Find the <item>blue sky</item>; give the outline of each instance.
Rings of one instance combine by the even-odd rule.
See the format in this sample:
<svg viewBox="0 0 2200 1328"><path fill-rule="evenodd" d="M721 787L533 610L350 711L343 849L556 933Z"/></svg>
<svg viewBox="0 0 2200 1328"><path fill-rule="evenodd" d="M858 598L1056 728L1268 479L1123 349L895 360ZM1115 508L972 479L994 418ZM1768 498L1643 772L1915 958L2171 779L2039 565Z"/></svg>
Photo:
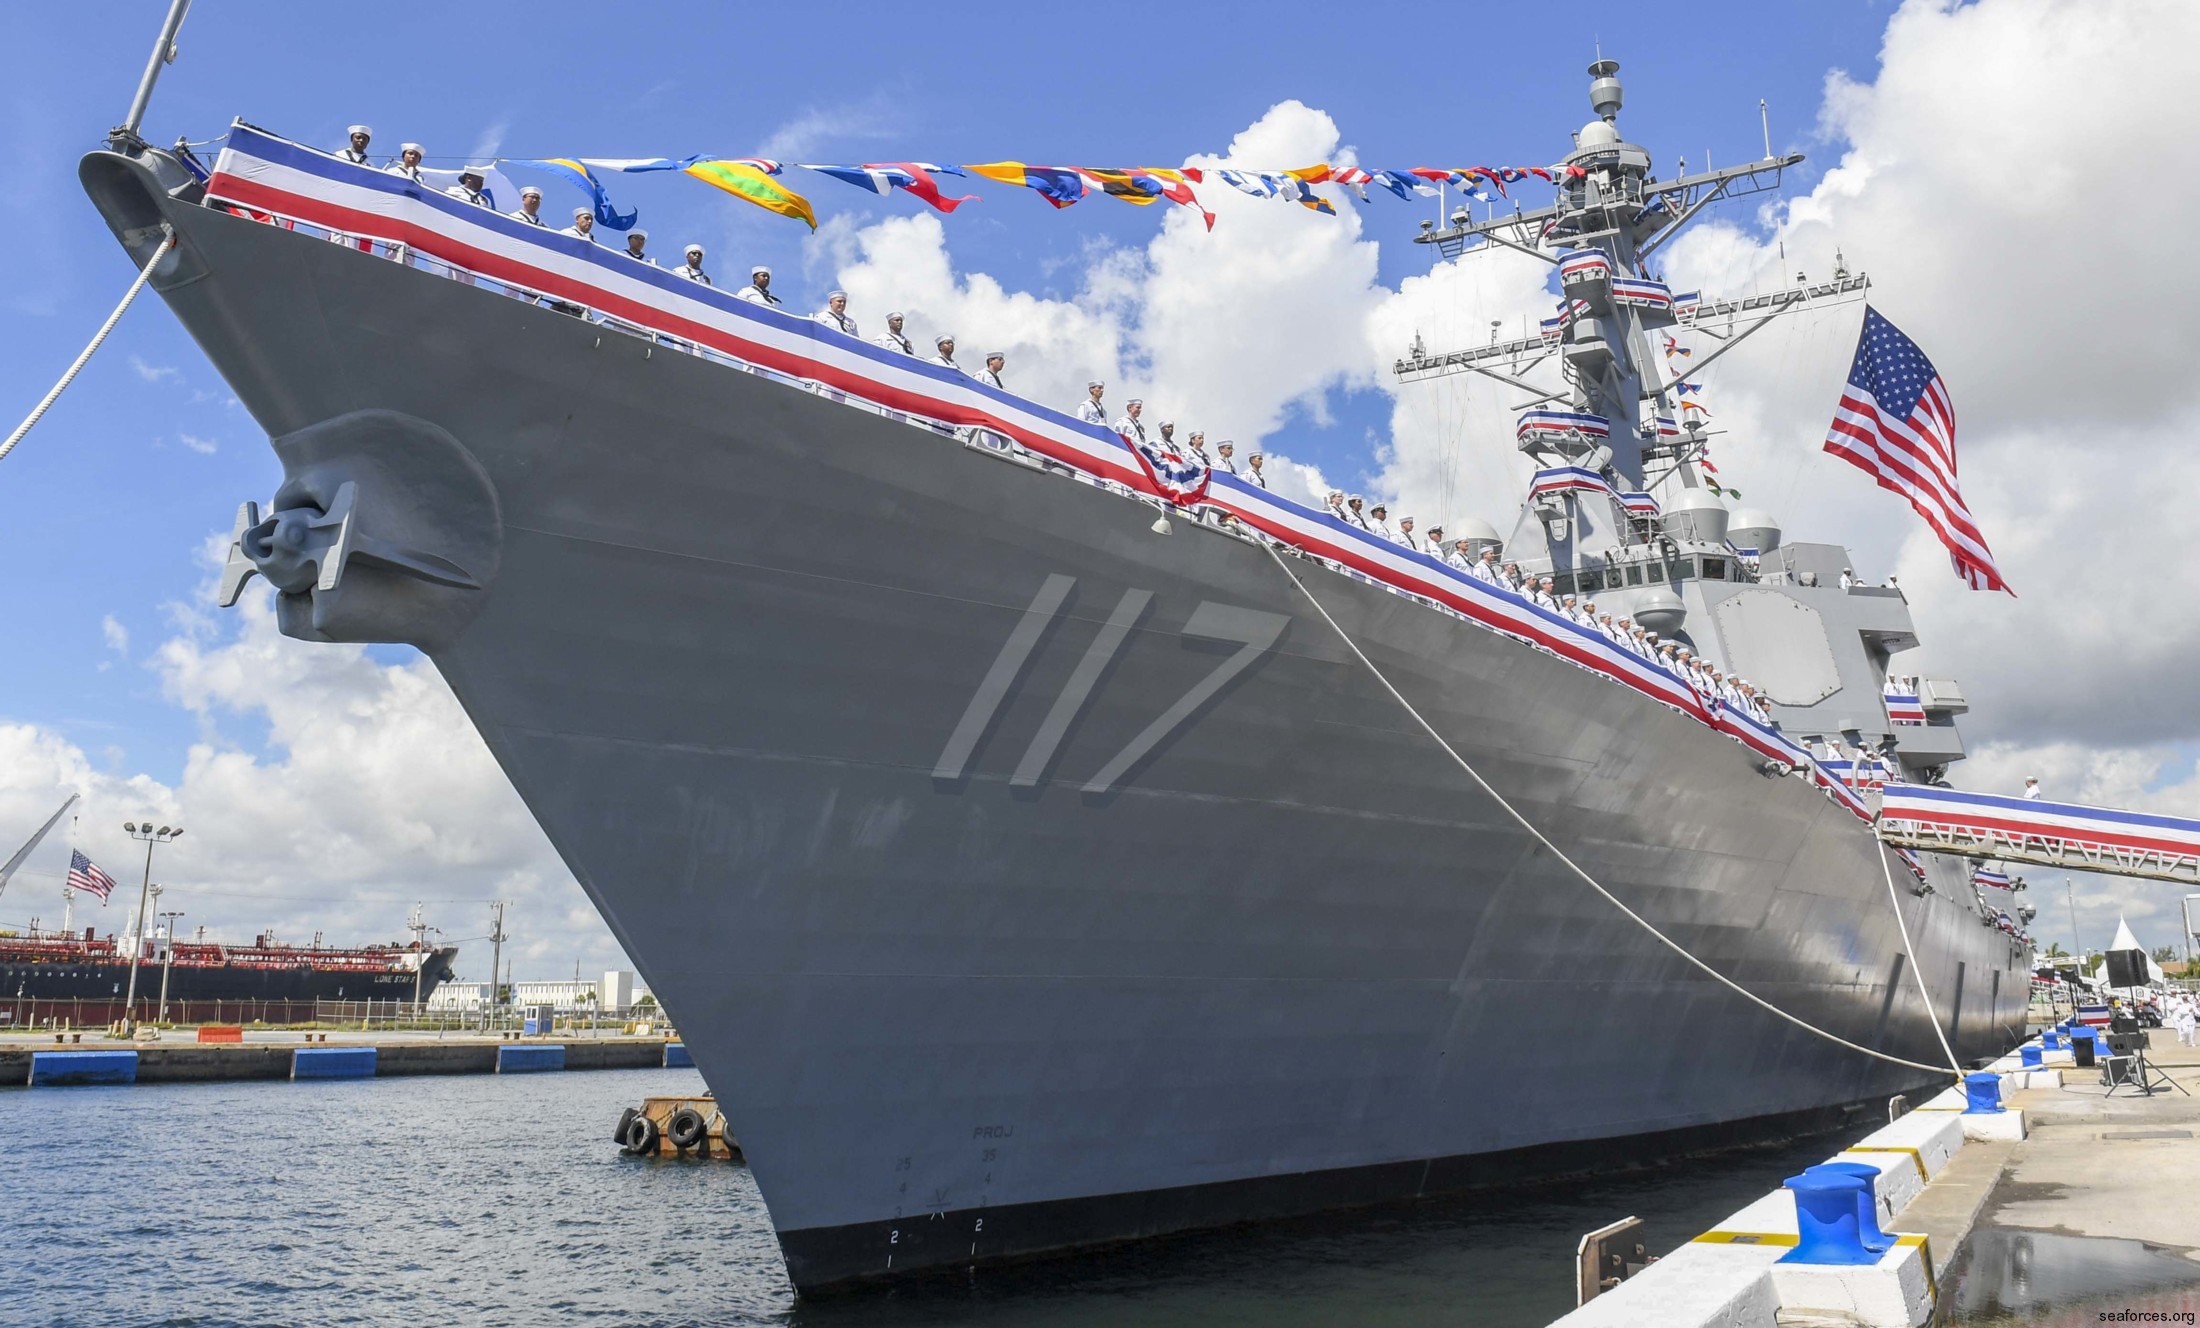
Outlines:
<svg viewBox="0 0 2200 1328"><path fill-rule="evenodd" d="M1572 28L1529 6L1468 11L1373 5L1014 7L487 4L341 6L202 3L189 18L146 125L155 141L214 138L233 116L331 147L355 118L377 127L377 149L418 138L434 157L778 152L791 160L1022 160L1093 165L1174 164L1190 151L1215 151L1275 102L1294 96L1333 115L1366 164L1534 162L1560 155L1559 131L1588 119L1582 70L1597 44L1624 64L1631 138L1730 161L1758 151L1757 98L1770 100L1777 146L1806 146L1829 67L1868 77L1887 12L1877 5L1695 5L1684 24L1655 6L1586 7ZM132 312L62 403L0 471L0 616L15 647L0 657L0 717L50 726L102 761L172 780L201 721L166 701L140 660L206 575L193 556L243 497L265 497L279 474L258 432L156 299ZM129 267L74 183L74 162L121 115L163 11L160 4L22 7L1 54L18 216L0 256L0 397L13 417L43 391L128 283ZM1096 246L1143 244L1159 217L1098 198L1059 214L1017 191L984 183L985 200L946 220L959 262L1045 295ZM699 237L723 276L747 260L774 263L784 292L807 306L831 273L804 273L805 229L720 198L689 180L621 179L621 205L639 206L660 250ZM1326 429L1308 421L1293 452L1350 475L1387 419L1387 403L1337 399ZM874 217L921 209L811 176L803 185L821 213ZM1371 235L1401 240L1422 214L1403 204L1371 212ZM1384 244L1386 285L1424 266L1414 245ZM108 648L107 617L129 632L128 650Z"/></svg>

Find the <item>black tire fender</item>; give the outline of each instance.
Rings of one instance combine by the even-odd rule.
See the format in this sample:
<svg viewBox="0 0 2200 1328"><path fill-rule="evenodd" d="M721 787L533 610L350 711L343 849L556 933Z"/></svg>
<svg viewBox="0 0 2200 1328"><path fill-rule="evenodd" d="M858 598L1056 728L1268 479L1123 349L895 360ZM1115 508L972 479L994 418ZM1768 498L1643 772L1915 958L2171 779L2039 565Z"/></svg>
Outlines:
<svg viewBox="0 0 2200 1328"><path fill-rule="evenodd" d="M623 1151L634 1156L652 1155L657 1151L660 1133L657 1123L646 1115L637 1112L627 1123L622 1144Z"/></svg>
<svg viewBox="0 0 2200 1328"><path fill-rule="evenodd" d="M706 1119L692 1107L680 1107L669 1117L665 1133L674 1146L683 1152L699 1147L708 1149L708 1125Z"/></svg>

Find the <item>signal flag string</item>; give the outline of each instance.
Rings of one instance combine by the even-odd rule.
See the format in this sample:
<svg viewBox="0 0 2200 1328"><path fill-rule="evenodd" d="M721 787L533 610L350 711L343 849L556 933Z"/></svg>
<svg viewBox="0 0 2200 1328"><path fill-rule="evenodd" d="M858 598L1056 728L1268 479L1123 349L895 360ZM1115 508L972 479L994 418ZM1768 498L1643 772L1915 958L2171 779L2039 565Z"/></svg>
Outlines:
<svg viewBox="0 0 2200 1328"><path fill-rule="evenodd" d="M1516 822L1603 899L1677 955L1708 976L1773 1015L1821 1038L1871 1058L1935 1074L1947 1072L1952 1067L1960 1080L1962 1072L1950 1050L1948 1067L1921 1063L1865 1047L1812 1024L1766 1001L1701 960L1611 893L1546 836L1467 762L1411 702L1407 700L1363 651L1271 546L1269 552L1281 570L1382 686L1457 765ZM1922 993L1923 985L1907 928L1897 905L1896 914L1908 960ZM1925 1005L1945 1051L1948 1046L1928 998ZM1884 864L1886 850L1874 840Z"/></svg>

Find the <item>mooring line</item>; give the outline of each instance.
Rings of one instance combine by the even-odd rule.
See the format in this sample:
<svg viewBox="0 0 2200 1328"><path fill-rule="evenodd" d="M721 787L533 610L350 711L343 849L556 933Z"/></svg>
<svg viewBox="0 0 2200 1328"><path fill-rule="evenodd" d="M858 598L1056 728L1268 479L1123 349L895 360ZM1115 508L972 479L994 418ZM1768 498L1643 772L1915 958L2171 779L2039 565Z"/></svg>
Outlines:
<svg viewBox="0 0 2200 1328"><path fill-rule="evenodd" d="M4 459L37 423L74 379L111 332L149 279L156 264L177 242L173 229L164 223L162 240L135 279L120 302L84 349L52 388L23 421L0 445L0 459Z"/></svg>
<svg viewBox="0 0 2200 1328"><path fill-rule="evenodd" d="M1375 678L1461 769L1515 821L1603 899L1695 968L1766 1011L1807 1032L1868 1057L1938 1075L1953 1067L1959 1079L1962 1073L1951 1052L1949 1068L1914 1061L1859 1045L1791 1014L1736 983L1687 950L1605 888L1551 840L1470 765L1412 703L1403 696L1298 577L1272 545L1268 550L1280 569ZM1918 970L1908 931L1897 906L1897 919L1913 973ZM1948 1047L1935 1016L1933 1024L1945 1051ZM1929 997L1925 1003L1930 1016L1932 1009Z"/></svg>

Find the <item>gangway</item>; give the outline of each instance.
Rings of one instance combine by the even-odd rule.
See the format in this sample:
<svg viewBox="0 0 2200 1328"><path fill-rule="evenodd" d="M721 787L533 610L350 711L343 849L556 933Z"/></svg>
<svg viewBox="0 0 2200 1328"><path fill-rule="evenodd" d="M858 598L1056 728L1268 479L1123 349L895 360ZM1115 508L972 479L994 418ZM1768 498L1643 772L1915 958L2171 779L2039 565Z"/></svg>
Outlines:
<svg viewBox="0 0 2200 1328"><path fill-rule="evenodd" d="M1967 792L1927 785L1887 783L1882 794L1877 830L1883 842L1899 846L2070 870L2087 871L2200 885L2200 820L2058 802Z"/></svg>

